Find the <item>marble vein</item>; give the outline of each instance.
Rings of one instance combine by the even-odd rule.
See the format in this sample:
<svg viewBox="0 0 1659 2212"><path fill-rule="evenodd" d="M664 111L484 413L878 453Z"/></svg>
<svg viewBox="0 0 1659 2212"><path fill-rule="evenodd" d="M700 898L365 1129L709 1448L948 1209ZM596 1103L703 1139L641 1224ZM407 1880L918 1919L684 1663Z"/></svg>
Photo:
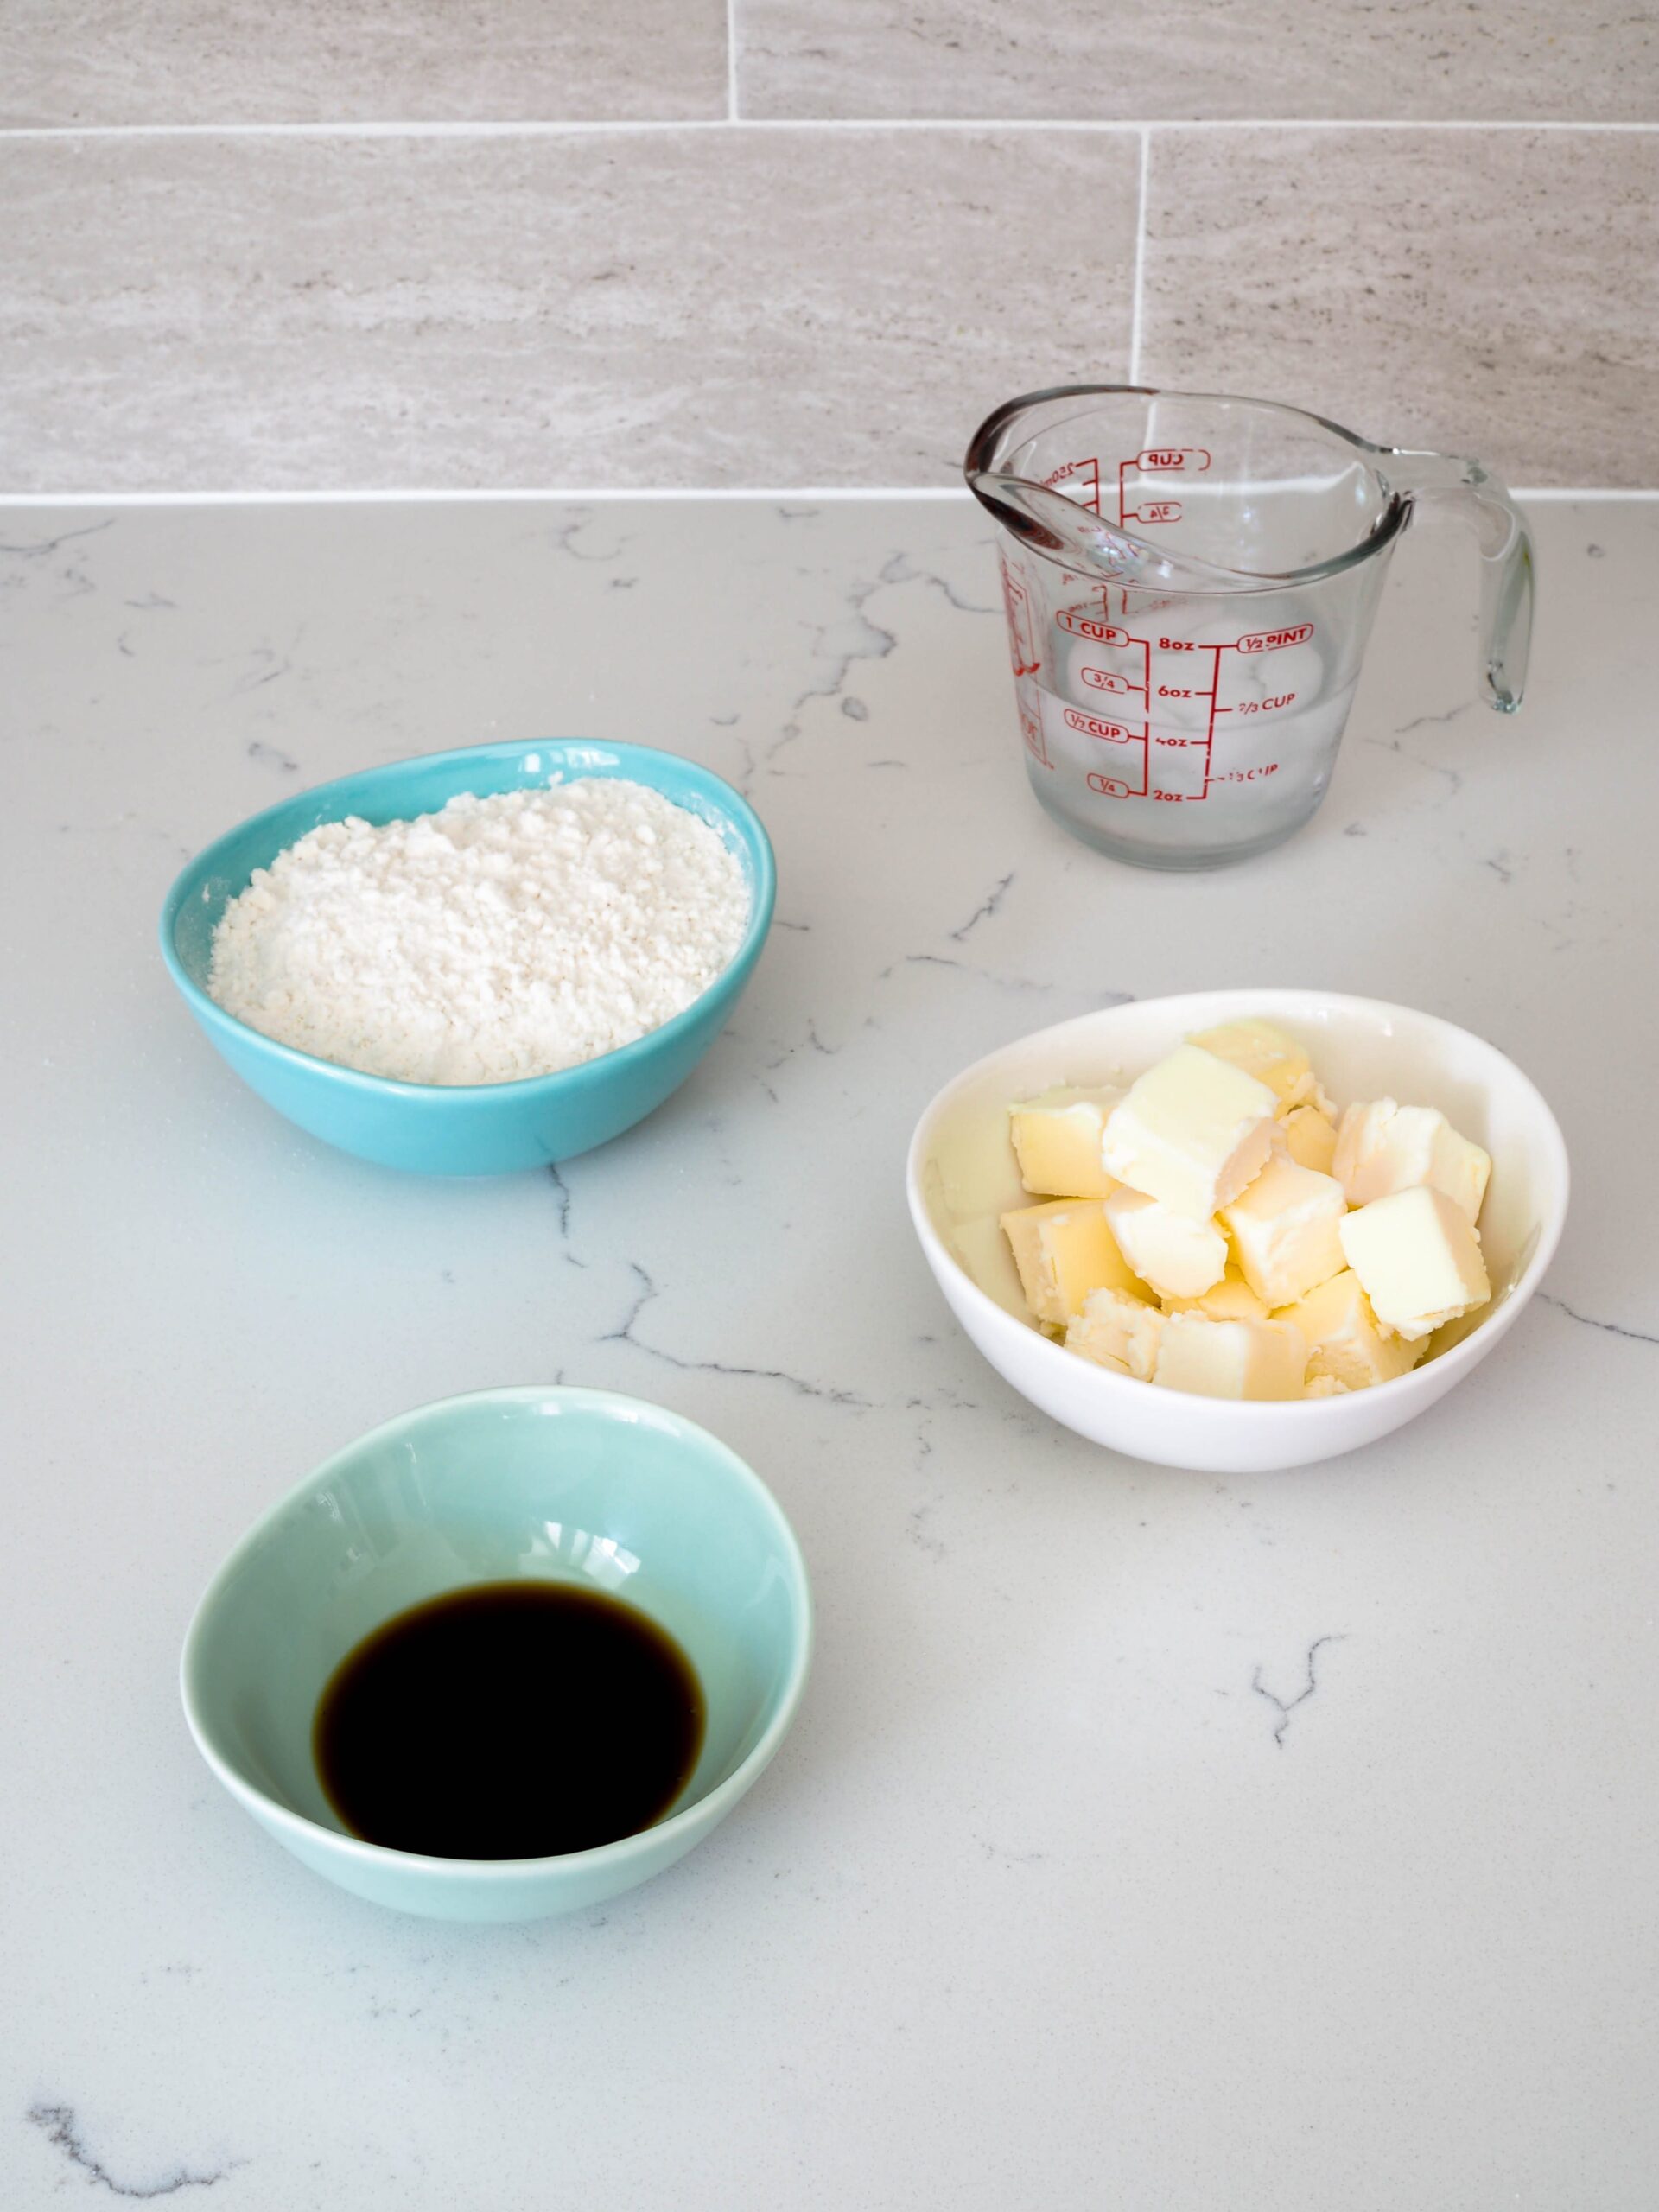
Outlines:
<svg viewBox="0 0 1659 2212"><path fill-rule="evenodd" d="M571 1232L572 1194L559 1166L550 1162L547 1173L556 1192L557 1232L563 1249L563 1257L569 1264L580 1268L586 1268L588 1263L577 1256L570 1248Z"/></svg>
<svg viewBox="0 0 1659 2212"><path fill-rule="evenodd" d="M995 916L1014 880L1015 872L1011 870L1001 878L964 923L948 933L953 941L962 943L981 922Z"/></svg>
<svg viewBox="0 0 1659 2212"><path fill-rule="evenodd" d="M1004 610L999 606L964 599L944 575L913 565L908 556L902 553L893 556L882 570L882 582L894 584L919 582L940 593L950 607L958 612L982 616L1001 615Z"/></svg>
<svg viewBox="0 0 1659 2212"><path fill-rule="evenodd" d="M1020 976L997 975L968 962L946 956L930 953L907 953L903 956L901 964L940 967L957 970L991 984L994 988L1020 995L1042 995L1053 989L1054 984ZM883 980L893 971L889 969L883 971ZM1115 1002L1109 999L1102 1003Z"/></svg>
<svg viewBox="0 0 1659 2212"><path fill-rule="evenodd" d="M124 2182L116 2177L88 2146L73 2107L41 2101L29 2107L25 2116L29 2124L41 2131L50 2144L61 2152L70 2165L82 2174L89 2185L101 2186L118 2197L143 2201L172 2196L187 2190L213 2188L245 2161L232 2161L212 2171L199 2171L182 2164L149 2185Z"/></svg>
<svg viewBox="0 0 1659 2212"><path fill-rule="evenodd" d="M1000 1864L1005 1869L1042 1863L1048 1855L1040 1850L1019 1852L982 1836L976 1835L972 1839L979 1847L987 1861Z"/></svg>
<svg viewBox="0 0 1659 2212"><path fill-rule="evenodd" d="M550 533L552 543L559 550L581 562L590 564L607 564L619 559L626 547L632 542L631 535L619 535L608 550L589 550L579 543L584 533L594 526L596 518L591 510L578 511L571 521L553 526Z"/></svg>
<svg viewBox="0 0 1659 2212"><path fill-rule="evenodd" d="M556 1192L559 1235L563 1240L568 1240L570 1231L571 1193L557 1164L550 1163L547 1172Z"/></svg>
<svg viewBox="0 0 1659 2212"><path fill-rule="evenodd" d="M809 1016L805 1027L805 1035L800 1042L788 1046L778 1057L763 1064L766 1073L775 1072L794 1059L804 1051L825 1058L835 1057L839 1048L825 1043L819 1034L815 1020Z"/></svg>
<svg viewBox="0 0 1659 2212"><path fill-rule="evenodd" d="M762 763L771 773L781 772L772 766L778 754L803 734L799 717L814 700L843 702L852 669L861 662L885 659L898 649L898 634L875 622L866 612L867 604L889 581L884 570L872 582L856 583L848 589L844 599L851 618L849 621L810 625L815 633L813 653L828 658L827 672L798 693L782 732L764 751Z"/></svg>
<svg viewBox="0 0 1659 2212"><path fill-rule="evenodd" d="M297 773L299 764L292 756L276 747L261 740L251 740L246 748L249 757L257 762L272 766L283 773Z"/></svg>
<svg viewBox="0 0 1659 2212"><path fill-rule="evenodd" d="M707 1359L690 1359L641 1338L635 1332L641 1313L661 1295L661 1289L649 1272L636 1262L627 1262L638 1285L637 1294L621 1324L596 1340L601 1343L622 1343L682 1372L705 1372L738 1379L761 1380L781 1383L797 1395L866 1411L871 1402L855 1392L816 1382L787 1370Z"/></svg>
<svg viewBox="0 0 1659 2212"><path fill-rule="evenodd" d="M285 648L263 645L251 647L239 657L251 664L232 683L229 696L233 698L260 690L293 673L295 655L303 640L305 625L299 626Z"/></svg>
<svg viewBox="0 0 1659 2212"><path fill-rule="evenodd" d="M1318 1653L1327 1645L1344 1640L1343 1634L1332 1632L1319 1636L1308 1647L1305 1662L1306 1680L1303 1688L1289 1700L1282 1700L1264 1683L1261 1664L1254 1669L1251 1683L1252 1691L1272 1706L1280 1716L1273 1732L1275 1746L1282 1751L1293 1713L1316 1694L1318 1686L1316 1665Z"/></svg>
<svg viewBox="0 0 1659 2212"><path fill-rule="evenodd" d="M1541 1303L1549 1306L1577 1323L1630 1340L1659 1344L1659 1337L1584 1313L1558 1296L1540 1290L1536 1294Z"/></svg>
<svg viewBox="0 0 1659 2212"><path fill-rule="evenodd" d="M1469 699L1445 713L1421 715L1397 728L1394 734L1397 737L1402 737L1423 727L1446 725L1460 718L1479 702Z"/></svg>
<svg viewBox="0 0 1659 2212"><path fill-rule="evenodd" d="M1399 734L1387 738L1370 737L1363 741L1367 744L1391 752L1427 772L1444 779L1448 785L1447 797L1454 797L1461 791L1464 779L1461 772L1437 762L1423 759L1420 754L1408 750L1402 744ZM1419 721L1452 718L1419 717ZM1405 727L1411 728L1420 725L1414 722Z"/></svg>
<svg viewBox="0 0 1659 2212"><path fill-rule="evenodd" d="M73 540L99 535L113 527L117 517L110 516L99 522L64 531L49 538L23 542L0 542L0 555L31 559L48 556Z"/></svg>

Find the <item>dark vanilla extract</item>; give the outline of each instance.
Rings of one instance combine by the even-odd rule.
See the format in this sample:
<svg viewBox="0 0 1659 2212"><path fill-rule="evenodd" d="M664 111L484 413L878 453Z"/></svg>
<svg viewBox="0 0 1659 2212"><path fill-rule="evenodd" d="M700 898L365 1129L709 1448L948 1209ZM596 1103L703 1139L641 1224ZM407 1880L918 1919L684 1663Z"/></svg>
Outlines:
<svg viewBox="0 0 1659 2212"><path fill-rule="evenodd" d="M521 1580L453 1591L392 1618L359 1644L338 1667L319 1701L314 1729L315 1761L327 1798L346 1828L362 1839L403 1852L458 1859L504 1859L567 1853L598 1847L650 1827L672 1807L696 1767L705 1729L702 1691L690 1662L675 1641L636 1608L587 1586Z"/></svg>

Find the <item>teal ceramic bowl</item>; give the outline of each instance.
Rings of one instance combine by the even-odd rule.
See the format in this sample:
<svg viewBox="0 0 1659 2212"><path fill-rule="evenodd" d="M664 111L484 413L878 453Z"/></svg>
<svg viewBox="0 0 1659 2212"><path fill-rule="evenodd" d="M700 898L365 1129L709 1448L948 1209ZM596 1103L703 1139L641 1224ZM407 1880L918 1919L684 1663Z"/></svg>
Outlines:
<svg viewBox="0 0 1659 2212"><path fill-rule="evenodd" d="M811 1608L804 1564L788 1522L760 1478L715 1438L667 1410L628 1397L572 1387L519 1387L461 1396L412 1411L347 1446L265 1515L214 1575L189 1627L180 1669L185 1714L200 1751L219 1780L261 1826L311 1868L358 1896L404 1912L454 1921L500 1922L546 1916L591 1906L662 1872L709 1834L755 1783L779 1747L801 1697L811 1653ZM704 1691L707 1730L697 1766L677 1802L653 1827L600 1848L531 1860L461 1860L404 1853L346 1834L325 1798L312 1754L312 1728L318 1699L339 1662L375 1628L406 1608L460 1586L524 1578L569 1580L626 1599L670 1632L691 1660ZM524 1755L581 1764L582 1715L554 1695Z"/></svg>
<svg viewBox="0 0 1659 2212"><path fill-rule="evenodd" d="M770 925L776 892L773 858L766 830L748 804L718 776L681 757L651 748L575 741L508 742L426 755L324 784L256 815L213 843L179 875L166 900L160 927L162 956L193 1015L231 1066L267 1103L309 1133L347 1152L394 1168L442 1174L482 1175L543 1166L605 1143L649 1115L683 1082L722 1027L755 964ZM284 849L317 825L355 815L376 825L435 810L463 791L485 796L594 776L624 778L652 787L713 826L740 860L753 902L747 933L732 963L695 1002L671 1020L629 1045L557 1074L496 1084L448 1087L405 1084L348 1069L274 1041L222 1010L207 993L213 931L226 904Z"/></svg>

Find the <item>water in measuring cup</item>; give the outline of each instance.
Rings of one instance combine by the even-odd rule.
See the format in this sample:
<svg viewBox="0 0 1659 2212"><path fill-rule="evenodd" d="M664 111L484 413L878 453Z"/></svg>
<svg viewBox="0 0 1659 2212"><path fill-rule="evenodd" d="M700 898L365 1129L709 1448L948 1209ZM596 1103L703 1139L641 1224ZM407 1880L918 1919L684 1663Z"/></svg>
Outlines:
<svg viewBox="0 0 1659 2212"><path fill-rule="evenodd" d="M1252 632L1235 619L1204 624L1128 613L1120 620L1090 608L1065 611L1050 628L1046 666L1019 685L1033 785L1045 806L1089 843L1176 868L1270 847L1313 814L1325 792L1352 697L1353 675L1333 683L1313 623L1295 602L1275 601L1271 623Z"/></svg>

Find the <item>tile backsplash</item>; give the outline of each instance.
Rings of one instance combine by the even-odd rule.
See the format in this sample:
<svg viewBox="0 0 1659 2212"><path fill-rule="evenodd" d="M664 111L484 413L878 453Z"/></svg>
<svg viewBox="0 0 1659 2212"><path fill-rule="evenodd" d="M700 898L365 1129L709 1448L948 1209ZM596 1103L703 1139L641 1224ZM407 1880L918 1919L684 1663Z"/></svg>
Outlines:
<svg viewBox="0 0 1659 2212"><path fill-rule="evenodd" d="M949 485L971 426L996 399L1042 383L1122 378L1281 396L1390 441L1471 451L1519 483L1659 486L1659 14L1648 3L1553 9L1520 0L1452 10L1422 0L1179 0L1137 14L1118 0L915 0L904 10L858 0L492 0L464 11L442 0L313 0L283 11L240 0L85 0L70 15L42 0L0 8L0 492Z"/></svg>

